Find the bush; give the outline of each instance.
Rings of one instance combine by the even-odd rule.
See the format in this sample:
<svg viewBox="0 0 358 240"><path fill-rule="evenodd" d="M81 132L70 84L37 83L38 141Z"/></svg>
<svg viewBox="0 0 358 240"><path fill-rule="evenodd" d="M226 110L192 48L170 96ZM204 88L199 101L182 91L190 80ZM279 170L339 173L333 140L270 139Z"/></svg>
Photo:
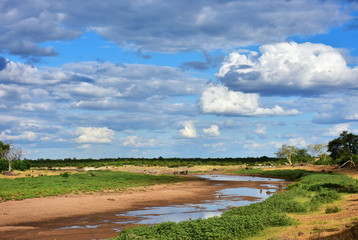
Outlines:
<svg viewBox="0 0 358 240"><path fill-rule="evenodd" d="M30 162L27 160L16 160L14 161L13 161L12 165L13 169L20 170L20 171L24 171L28 169L30 169Z"/></svg>
<svg viewBox="0 0 358 240"><path fill-rule="evenodd" d="M336 162L333 158L329 156L321 155L318 161L313 162L314 165L332 165L336 164Z"/></svg>
<svg viewBox="0 0 358 240"><path fill-rule="evenodd" d="M332 213L336 213L341 211L341 208L340 208L336 206L328 206L327 208L326 206L325 213L329 214Z"/></svg>
<svg viewBox="0 0 358 240"><path fill-rule="evenodd" d="M30 162L27 160L14 160L12 164L12 168L15 170L26 171L24 170L30 169ZM6 159L0 159L0 171L7 171L8 169L8 160Z"/></svg>
<svg viewBox="0 0 358 240"><path fill-rule="evenodd" d="M7 171L8 169L8 161L5 159L0 159L0 171Z"/></svg>
<svg viewBox="0 0 358 240"><path fill-rule="evenodd" d="M62 177L68 178L70 175L70 174L71 173L65 172L59 175Z"/></svg>

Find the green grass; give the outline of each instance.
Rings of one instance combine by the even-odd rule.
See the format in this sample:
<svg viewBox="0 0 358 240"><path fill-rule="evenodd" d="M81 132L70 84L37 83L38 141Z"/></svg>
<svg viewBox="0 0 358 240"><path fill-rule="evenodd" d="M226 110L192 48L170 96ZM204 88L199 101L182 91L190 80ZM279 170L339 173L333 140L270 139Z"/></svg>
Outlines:
<svg viewBox="0 0 358 240"><path fill-rule="evenodd" d="M75 174L64 173L56 176L45 176L10 179L0 179L0 197L4 200L9 200L13 199L17 200L29 198L50 196L63 195L73 193L85 193L98 191L113 190L121 191L130 188L142 186L148 186L156 184L171 183L192 180L189 178L180 176L162 175L149 175L125 172L105 171L93 171L85 173Z"/></svg>
<svg viewBox="0 0 358 240"><path fill-rule="evenodd" d="M288 217L287 213L304 213L317 210L322 205L326 203L331 203L340 198L341 193L347 193L358 192L358 181L351 178L345 175L335 174L328 174L309 172L301 170L287 170L263 171L255 169L249 169L244 173L249 173L271 176L276 176L300 179L300 181L289 186L288 190L282 193L277 193L265 200L265 201L229 210L223 213L221 217L215 217L207 219L201 219L176 223L171 222L158 224L153 226L142 226L125 230L114 240L145 239L166 239L170 240L183 239L191 240L230 239L244 239L248 237L255 236L263 230L272 227L277 227L295 224L294 220Z"/></svg>
<svg viewBox="0 0 358 240"><path fill-rule="evenodd" d="M287 179L296 180L300 179L300 178L314 173L316 172L298 169L292 170L288 169L278 170L262 170L258 168L252 168L247 169L242 169L238 171L233 172L237 174L250 175L259 175L264 176L279 177Z"/></svg>

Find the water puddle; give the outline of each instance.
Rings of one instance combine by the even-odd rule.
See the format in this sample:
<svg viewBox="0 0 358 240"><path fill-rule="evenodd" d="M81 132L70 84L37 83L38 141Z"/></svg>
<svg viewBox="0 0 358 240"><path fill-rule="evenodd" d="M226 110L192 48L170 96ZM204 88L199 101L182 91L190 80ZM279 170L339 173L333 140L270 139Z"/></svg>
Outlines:
<svg viewBox="0 0 358 240"><path fill-rule="evenodd" d="M91 217L79 219L77 223L71 223L74 225L63 226L59 228L55 228L52 230L69 229L86 229L107 227L118 233L128 226L141 225L151 225L163 222L177 222L202 218L203 219L221 215L223 211L227 210L234 207L238 207L265 200L267 198L277 191L283 188L283 179L246 176L220 175L200 175L199 177L212 181L218 181L217 185L225 185L225 181L230 182L243 182L243 184L233 187L224 188L216 192L213 199L201 201L200 203L179 205L173 205L158 207L148 207L132 211L114 213L110 216L106 215L101 220L101 216L97 215L94 221ZM252 182L257 185L248 187L245 183Z"/></svg>

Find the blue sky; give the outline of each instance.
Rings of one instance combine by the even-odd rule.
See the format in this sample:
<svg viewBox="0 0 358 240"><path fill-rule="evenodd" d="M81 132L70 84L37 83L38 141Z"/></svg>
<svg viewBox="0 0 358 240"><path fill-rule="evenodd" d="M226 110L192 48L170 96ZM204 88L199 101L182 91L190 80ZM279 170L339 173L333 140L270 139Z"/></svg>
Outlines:
<svg viewBox="0 0 358 240"><path fill-rule="evenodd" d="M358 134L358 1L309 0L258 0L254 1L232 0L165 1L161 0L110 0L100 1L0 0L0 140L13 143L23 149L26 158L53 158L158 157L221 157L272 156L283 143L303 148L310 144L327 143L345 130Z"/></svg>

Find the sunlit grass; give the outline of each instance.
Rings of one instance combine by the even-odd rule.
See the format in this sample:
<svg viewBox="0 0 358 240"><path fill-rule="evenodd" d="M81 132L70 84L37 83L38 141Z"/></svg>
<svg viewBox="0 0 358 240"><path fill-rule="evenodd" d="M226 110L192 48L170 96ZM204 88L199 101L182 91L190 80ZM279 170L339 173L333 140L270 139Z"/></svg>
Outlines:
<svg viewBox="0 0 358 240"><path fill-rule="evenodd" d="M0 197L4 200L17 199L15 200L30 198L52 196L74 193L85 193L110 190L121 191L130 188L142 186L148 186L156 184L171 183L192 180L189 178L180 176L162 175L150 175L126 172L104 171L89 171L91 172L72 174L63 174L55 176L47 176L31 177L11 179L0 179Z"/></svg>

